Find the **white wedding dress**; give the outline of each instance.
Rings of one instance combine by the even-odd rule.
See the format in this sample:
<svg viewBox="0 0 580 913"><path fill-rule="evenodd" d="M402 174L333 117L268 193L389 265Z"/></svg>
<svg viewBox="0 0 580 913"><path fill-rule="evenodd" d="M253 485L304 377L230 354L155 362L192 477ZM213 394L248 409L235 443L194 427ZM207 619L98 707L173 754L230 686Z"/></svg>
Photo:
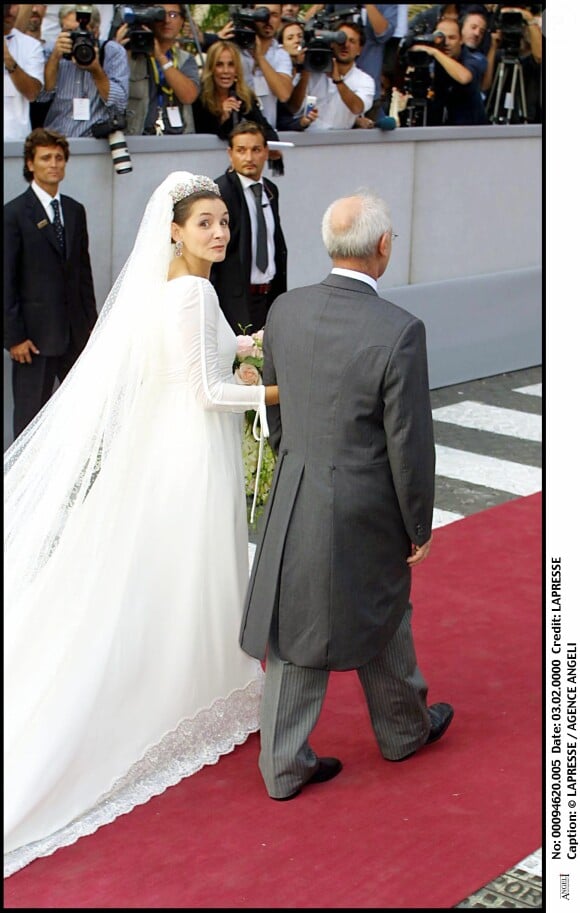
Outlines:
<svg viewBox="0 0 580 913"><path fill-rule="evenodd" d="M231 369L237 343L208 280L187 276L168 281L161 304L164 313L160 342L131 421L122 430L80 508L30 587L7 608L5 633L5 876L110 822L231 751L257 729L263 673L259 663L245 655L237 644L243 598L248 579L248 541L241 449L241 413L263 401L263 389L235 384Z"/></svg>

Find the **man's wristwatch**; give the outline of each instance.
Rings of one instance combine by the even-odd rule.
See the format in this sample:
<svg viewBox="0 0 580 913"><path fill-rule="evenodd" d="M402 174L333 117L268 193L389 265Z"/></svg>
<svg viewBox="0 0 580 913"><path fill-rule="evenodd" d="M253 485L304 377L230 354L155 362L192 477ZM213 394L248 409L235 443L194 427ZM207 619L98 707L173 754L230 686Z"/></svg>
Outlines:
<svg viewBox="0 0 580 913"><path fill-rule="evenodd" d="M9 74L12 74L18 67L18 63L14 60L11 66L6 65L5 63L5 68Z"/></svg>
<svg viewBox="0 0 580 913"><path fill-rule="evenodd" d="M344 76L341 75L338 79L332 79L332 82L336 85L340 84L340 83L344 82Z"/></svg>

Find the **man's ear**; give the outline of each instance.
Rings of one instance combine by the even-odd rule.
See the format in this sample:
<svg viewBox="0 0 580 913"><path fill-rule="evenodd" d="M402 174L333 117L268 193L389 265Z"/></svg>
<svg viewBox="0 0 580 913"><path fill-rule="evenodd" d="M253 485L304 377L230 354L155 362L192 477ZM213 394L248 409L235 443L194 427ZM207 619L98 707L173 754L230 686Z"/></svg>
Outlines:
<svg viewBox="0 0 580 913"><path fill-rule="evenodd" d="M390 232L386 232L381 235L379 240L378 247L378 252L381 257L387 255L390 249L391 241L391 237Z"/></svg>

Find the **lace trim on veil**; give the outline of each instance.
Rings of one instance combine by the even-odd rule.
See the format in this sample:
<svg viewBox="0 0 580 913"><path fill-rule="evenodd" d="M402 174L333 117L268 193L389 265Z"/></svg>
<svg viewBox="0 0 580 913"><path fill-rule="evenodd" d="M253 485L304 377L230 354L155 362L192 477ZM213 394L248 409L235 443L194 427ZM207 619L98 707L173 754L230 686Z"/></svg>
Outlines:
<svg viewBox="0 0 580 913"><path fill-rule="evenodd" d="M59 848L71 845L122 815L126 814L207 765L216 764L221 756L232 751L259 728L259 708L264 676L258 663L259 675L242 690L233 691L227 698L220 698L193 718L183 720L179 725L146 751L141 760L132 765L126 775L118 780L96 805L68 825L47 837L14 850L4 856L4 878L8 877L21 869L37 858L51 855Z"/></svg>

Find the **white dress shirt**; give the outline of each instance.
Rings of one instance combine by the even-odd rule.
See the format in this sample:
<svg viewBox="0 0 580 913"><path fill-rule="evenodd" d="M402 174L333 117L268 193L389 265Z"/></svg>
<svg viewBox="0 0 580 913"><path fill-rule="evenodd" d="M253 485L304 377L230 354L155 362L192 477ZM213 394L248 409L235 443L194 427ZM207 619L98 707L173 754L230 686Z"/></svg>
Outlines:
<svg viewBox="0 0 580 913"><path fill-rule="evenodd" d="M262 183L262 205L266 226L268 249L268 265L267 270L264 274L256 265L257 229L257 219L256 210L257 202L253 192L250 187L257 182L243 175L237 174L243 188L246 202L249 213L251 225L251 237L252 265L250 281L252 285L261 285L272 281L275 275L275 247L274 240L275 222L267 190L261 179L258 183Z"/></svg>
<svg viewBox="0 0 580 913"><path fill-rule="evenodd" d="M59 192L53 197L42 188L33 180L31 183L31 188L36 195L46 211L48 219L52 223L55 217L54 210L51 204L53 200L57 200L59 204L59 208L61 220L64 227L64 217L62 205Z"/></svg>
<svg viewBox="0 0 580 913"><path fill-rule="evenodd" d="M333 83L326 73L310 73L308 85L308 93L317 96L318 117L308 128L309 132L332 129L348 129L352 128L357 117L342 100L338 86ZM345 83L363 102L363 113L372 106L375 93L375 82L372 77L353 65L344 78Z"/></svg>
<svg viewBox="0 0 580 913"><path fill-rule="evenodd" d="M378 288L377 281L369 275L365 273L345 268L333 267L330 273L355 279L366 283L378 293Z"/></svg>
<svg viewBox="0 0 580 913"><path fill-rule="evenodd" d="M8 71L4 67L4 109L3 113L4 123L3 133L4 141L24 141L31 130L30 117L30 103L16 87ZM10 54L22 70L26 72L29 76L39 81L41 89L44 84L44 72L45 60L41 43L16 29L12 29L5 37Z"/></svg>

